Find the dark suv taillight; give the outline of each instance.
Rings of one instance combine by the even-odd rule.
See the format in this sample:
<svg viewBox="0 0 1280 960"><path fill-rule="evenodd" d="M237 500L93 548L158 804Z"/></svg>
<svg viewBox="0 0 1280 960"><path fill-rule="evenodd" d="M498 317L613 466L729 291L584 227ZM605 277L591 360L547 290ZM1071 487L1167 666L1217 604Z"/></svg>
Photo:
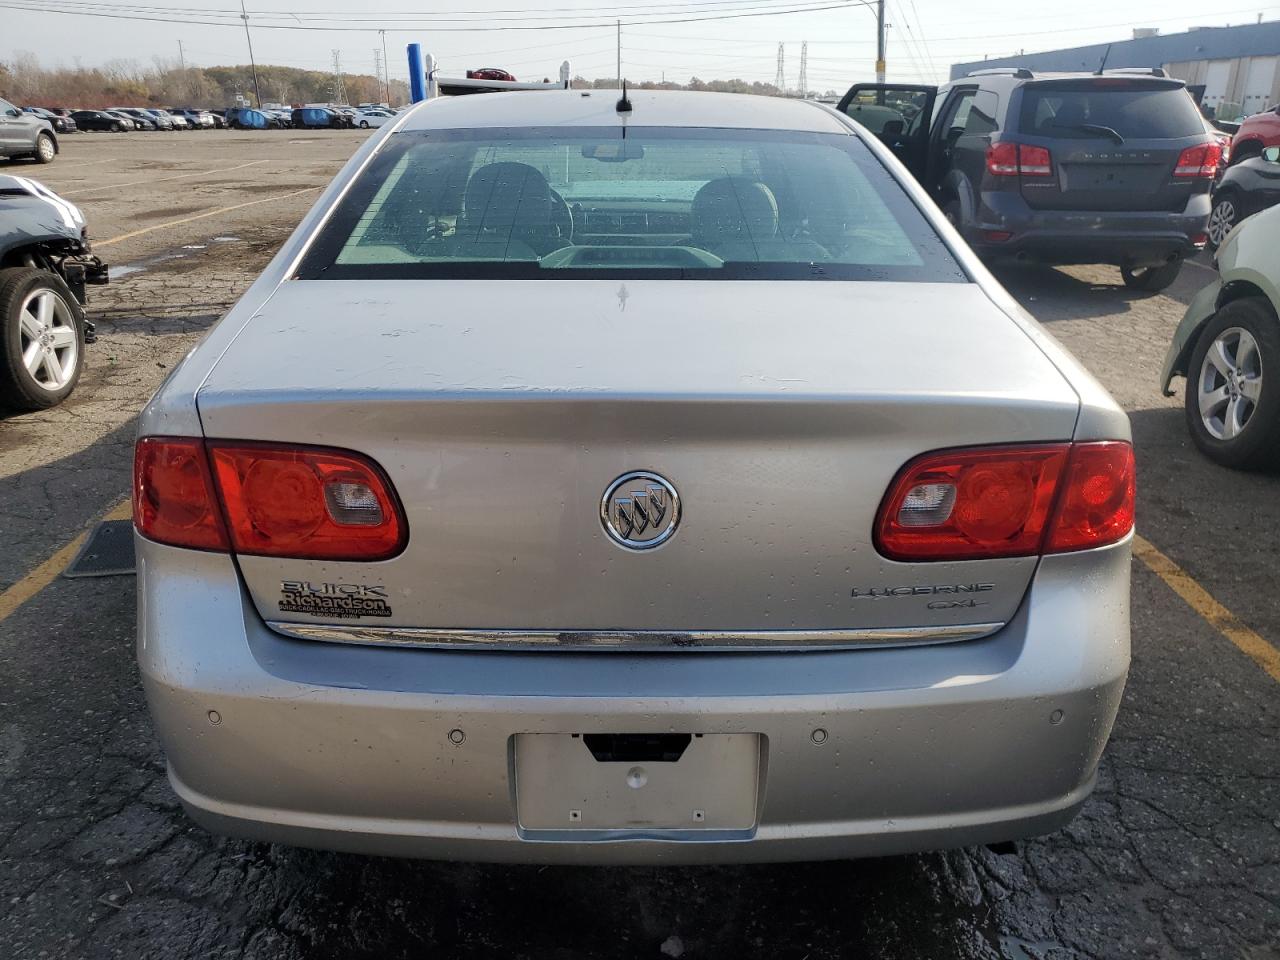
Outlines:
<svg viewBox="0 0 1280 960"><path fill-rule="evenodd" d="M1173 176L1179 178L1215 178L1222 159L1222 147L1217 141L1186 148L1182 151L1175 165Z"/></svg>
<svg viewBox="0 0 1280 960"><path fill-rule="evenodd" d="M1016 557L1079 550L1118 542L1132 530L1134 517L1135 476L1132 446L1124 441L1010 446L944 451L919 457L902 469L881 506L874 533L878 550L890 559L912 562Z"/></svg>
<svg viewBox="0 0 1280 960"><path fill-rule="evenodd" d="M994 176L1048 177L1053 173L1051 153L1047 148L1008 141L998 141L990 144L986 151L987 171Z"/></svg>

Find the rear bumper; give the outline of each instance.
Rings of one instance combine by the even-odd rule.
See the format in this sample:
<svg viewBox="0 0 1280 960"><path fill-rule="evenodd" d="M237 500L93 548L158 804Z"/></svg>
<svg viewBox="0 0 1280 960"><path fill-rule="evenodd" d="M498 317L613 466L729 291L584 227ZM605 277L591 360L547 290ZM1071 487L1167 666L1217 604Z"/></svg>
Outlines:
<svg viewBox="0 0 1280 960"><path fill-rule="evenodd" d="M1020 195L996 191L983 193L969 240L974 249L987 259L1019 259L1052 264L1103 263L1153 267L1174 258L1192 256L1202 248L1211 206L1209 193L1192 195L1183 211L1079 211L1039 210L1029 207ZM1008 240L994 242L982 239L985 231L1010 233Z"/></svg>
<svg viewBox="0 0 1280 960"><path fill-rule="evenodd" d="M192 817L214 831L266 840L359 852L447 859L591 863L696 863L875 856L996 841L1049 832L1068 820L1087 797L1120 700L1128 663L1129 544L1043 560L1023 608L1005 630L982 640L924 648L789 653L563 654L374 649L288 639L270 632L252 611L229 558L163 547L139 540L139 659L146 695L168 758L171 782ZM522 828L517 817L512 738L521 733L667 732L760 733L764 747L755 827L730 837L687 831L623 831L549 836Z"/></svg>

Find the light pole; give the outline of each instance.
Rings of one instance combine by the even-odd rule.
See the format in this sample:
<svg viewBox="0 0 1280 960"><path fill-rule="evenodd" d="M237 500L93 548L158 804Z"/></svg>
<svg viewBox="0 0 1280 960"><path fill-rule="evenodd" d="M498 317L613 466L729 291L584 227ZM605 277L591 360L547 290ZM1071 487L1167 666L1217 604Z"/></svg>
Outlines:
<svg viewBox="0 0 1280 960"><path fill-rule="evenodd" d="M254 87L254 91L258 109L262 108L262 99L260 93L258 77L252 44L249 26L249 18L245 9L245 0L241 0L242 13L250 57Z"/></svg>
<svg viewBox="0 0 1280 960"><path fill-rule="evenodd" d="M876 79L877 83L883 84L886 78L885 41L885 0L877 0L877 40Z"/></svg>

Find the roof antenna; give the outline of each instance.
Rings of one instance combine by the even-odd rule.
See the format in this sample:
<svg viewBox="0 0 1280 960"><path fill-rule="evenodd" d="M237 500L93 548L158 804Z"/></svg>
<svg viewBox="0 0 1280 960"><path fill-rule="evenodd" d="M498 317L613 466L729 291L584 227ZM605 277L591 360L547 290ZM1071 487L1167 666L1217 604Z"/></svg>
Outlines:
<svg viewBox="0 0 1280 960"><path fill-rule="evenodd" d="M627 95L627 89L626 80L622 79L622 93L620 98L616 104L616 111L619 113L630 113L633 109L632 104Z"/></svg>
<svg viewBox="0 0 1280 960"><path fill-rule="evenodd" d="M1105 66L1112 48L1112 44L1108 44L1095 75L1101 76L1104 72Z"/></svg>

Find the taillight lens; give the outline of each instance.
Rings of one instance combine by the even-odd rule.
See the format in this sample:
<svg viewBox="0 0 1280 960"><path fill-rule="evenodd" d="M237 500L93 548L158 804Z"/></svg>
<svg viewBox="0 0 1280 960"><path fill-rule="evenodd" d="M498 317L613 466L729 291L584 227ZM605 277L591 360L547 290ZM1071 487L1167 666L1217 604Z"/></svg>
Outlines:
<svg viewBox="0 0 1280 960"><path fill-rule="evenodd" d="M1036 177L1050 176L1052 172L1051 154L1047 148L1029 145L1019 145L1019 171L1022 176Z"/></svg>
<svg viewBox="0 0 1280 960"><path fill-rule="evenodd" d="M926 455L908 464L899 474L882 505L875 529L876 547L888 558L910 562L1027 556L1099 546L1122 539L1132 528L1134 489L1133 453L1129 443L1101 443L1016 446L948 451Z"/></svg>
<svg viewBox="0 0 1280 960"><path fill-rule="evenodd" d="M1052 176L1052 158L1048 148L1005 141L990 143L986 151L987 172L995 176L1010 176L1039 177Z"/></svg>
<svg viewBox="0 0 1280 960"><path fill-rule="evenodd" d="M1136 474L1133 448L1130 444L1118 442L1074 444L1064 480L1062 492L1045 552L1050 553L1085 549L1116 542L1133 530L1136 492Z"/></svg>
<svg viewBox="0 0 1280 960"><path fill-rule="evenodd" d="M364 561L388 559L402 551L408 535L403 512L388 480L377 464L355 453L322 448L164 437L140 439L135 448L134 513L136 529L150 540L181 547L303 559Z"/></svg>
<svg viewBox="0 0 1280 960"><path fill-rule="evenodd" d="M1175 166L1173 176L1181 178L1214 178L1222 159L1222 148L1219 143L1213 142L1186 148L1182 151Z"/></svg>
<svg viewBox="0 0 1280 960"><path fill-rule="evenodd" d="M991 143L986 150L986 159L988 172L996 176L1016 176L1018 172L1017 144L1005 141Z"/></svg>
<svg viewBox="0 0 1280 960"><path fill-rule="evenodd" d="M384 474L372 461L351 452L319 448L209 441L208 446L216 485L224 506L232 547L237 553L291 558L371 561L387 559L401 552L408 535L400 507Z"/></svg>
<svg viewBox="0 0 1280 960"><path fill-rule="evenodd" d="M189 438L151 437L139 440L135 448L133 491L133 514L135 526L144 537L161 543L195 549L225 551L230 548L215 494L202 440Z"/></svg>

